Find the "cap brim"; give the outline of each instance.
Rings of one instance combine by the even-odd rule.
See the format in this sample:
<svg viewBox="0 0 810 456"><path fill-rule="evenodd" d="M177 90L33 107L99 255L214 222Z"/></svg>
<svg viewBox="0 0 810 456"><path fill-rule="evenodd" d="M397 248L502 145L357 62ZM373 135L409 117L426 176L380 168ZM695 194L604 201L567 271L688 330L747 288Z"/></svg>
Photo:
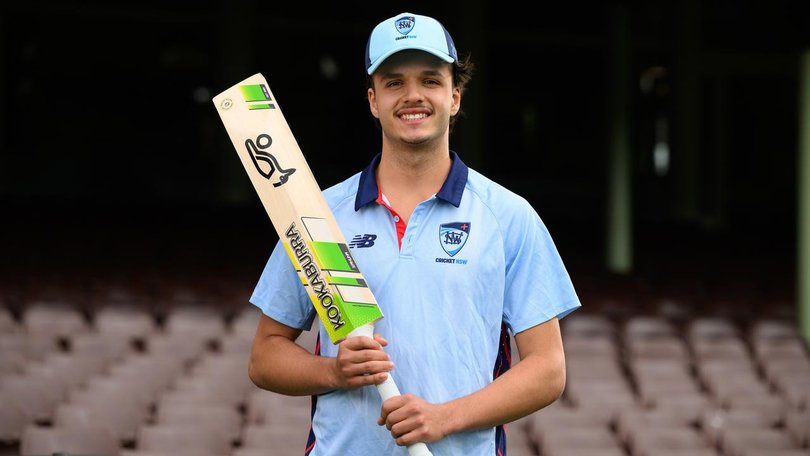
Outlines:
<svg viewBox="0 0 810 456"><path fill-rule="evenodd" d="M368 75L372 75L381 64L392 55L399 52L407 50L418 50L426 52L437 57L447 63L452 63L456 60L454 58L439 50L427 47L414 45L408 47L396 48L388 52L383 54L374 62L370 65L367 71Z"/></svg>

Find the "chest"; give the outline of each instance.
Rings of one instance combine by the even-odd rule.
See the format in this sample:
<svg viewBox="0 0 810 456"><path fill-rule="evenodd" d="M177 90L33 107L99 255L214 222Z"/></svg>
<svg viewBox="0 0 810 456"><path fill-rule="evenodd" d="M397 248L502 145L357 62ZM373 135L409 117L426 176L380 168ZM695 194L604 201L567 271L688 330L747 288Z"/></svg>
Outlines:
<svg viewBox="0 0 810 456"><path fill-rule="evenodd" d="M440 201L432 200L417 205L412 212L410 219L402 230L403 221L398 219L384 206L370 205L358 212L338 219L353 255L368 278L379 277L382 282L391 278L387 275L405 271L409 274L442 279L473 280L502 271L504 258L503 243L497 221L493 220L488 211L473 207L457 207Z"/></svg>

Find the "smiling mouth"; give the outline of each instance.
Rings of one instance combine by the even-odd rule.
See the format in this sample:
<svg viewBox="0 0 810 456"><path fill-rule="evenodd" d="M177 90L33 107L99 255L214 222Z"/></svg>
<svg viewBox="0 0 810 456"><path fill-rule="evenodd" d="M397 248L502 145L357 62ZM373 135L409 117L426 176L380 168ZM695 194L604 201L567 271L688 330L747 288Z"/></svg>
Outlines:
<svg viewBox="0 0 810 456"><path fill-rule="evenodd" d="M426 118L428 115L425 113L419 113L417 114L404 114L400 116L401 119L406 120L417 120Z"/></svg>

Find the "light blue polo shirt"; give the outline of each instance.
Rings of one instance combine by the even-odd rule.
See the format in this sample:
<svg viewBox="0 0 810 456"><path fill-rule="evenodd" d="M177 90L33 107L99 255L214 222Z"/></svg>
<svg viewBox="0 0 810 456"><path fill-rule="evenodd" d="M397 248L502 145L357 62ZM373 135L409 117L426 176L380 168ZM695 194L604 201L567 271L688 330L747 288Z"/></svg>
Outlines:
<svg viewBox="0 0 810 456"><path fill-rule="evenodd" d="M387 207L378 203L378 189L374 175L380 155L363 171L323 192L384 315L374 328L390 342L386 350L395 365L392 374L401 392L415 394L432 403L442 403L481 389L509 367L508 330L515 334L554 318L561 318L581 306L567 271L543 222L529 202L466 166L453 151L453 163L447 179L440 192L416 206L399 243L394 215ZM309 455L369 456L374 455L408 455L405 447L397 447L387 429L376 424L382 402L375 387L366 387L350 391L336 391L316 396ZM250 300L268 316L293 328L307 329L317 315L280 243L272 254ZM428 446L436 456L494 456L502 443L502 429L493 428L451 435ZM336 356L337 348L320 327L320 355Z"/></svg>

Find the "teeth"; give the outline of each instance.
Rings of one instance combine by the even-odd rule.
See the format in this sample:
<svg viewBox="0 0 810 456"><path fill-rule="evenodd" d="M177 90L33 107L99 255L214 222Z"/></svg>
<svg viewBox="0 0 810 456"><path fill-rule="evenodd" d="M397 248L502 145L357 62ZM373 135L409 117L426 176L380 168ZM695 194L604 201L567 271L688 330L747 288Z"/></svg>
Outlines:
<svg viewBox="0 0 810 456"><path fill-rule="evenodd" d="M413 120L422 119L427 117L427 114L423 113L419 113L421 114L406 114L401 116L402 119L407 120Z"/></svg>

